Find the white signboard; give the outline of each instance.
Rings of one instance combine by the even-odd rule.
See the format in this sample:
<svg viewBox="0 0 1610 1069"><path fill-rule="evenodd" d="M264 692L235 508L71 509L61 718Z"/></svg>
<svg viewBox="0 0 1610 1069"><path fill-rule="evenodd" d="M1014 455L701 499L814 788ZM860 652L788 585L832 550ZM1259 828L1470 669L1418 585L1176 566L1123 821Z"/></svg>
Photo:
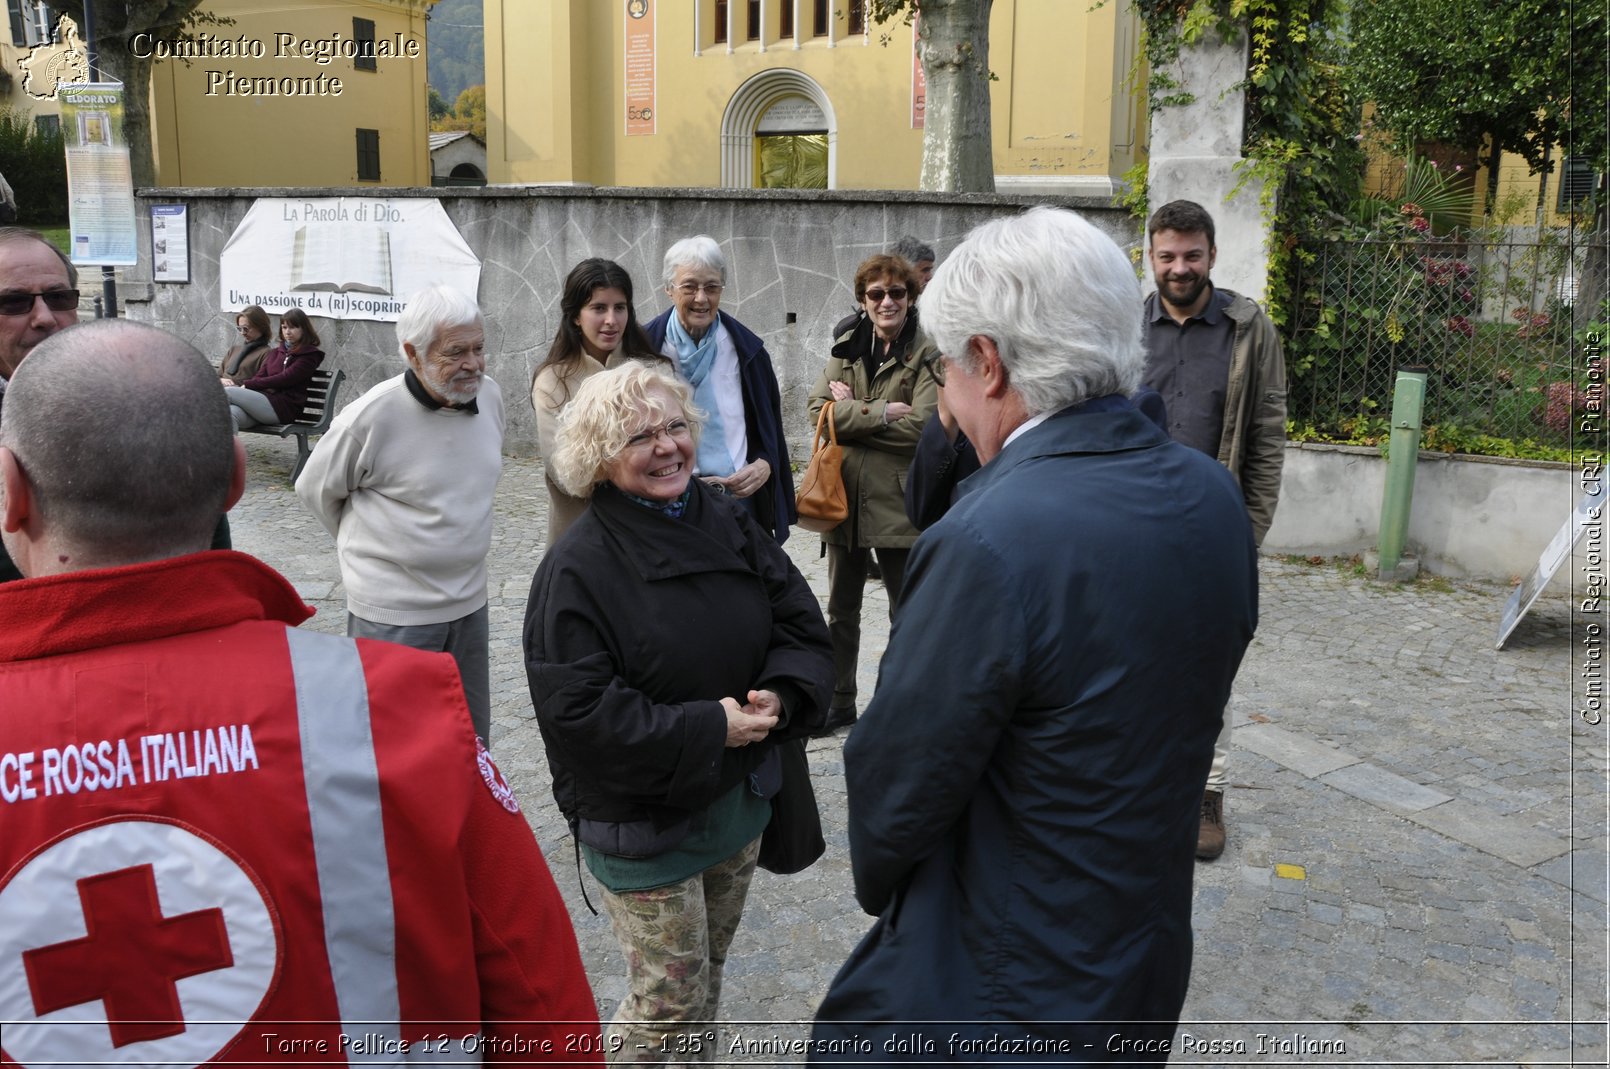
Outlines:
<svg viewBox="0 0 1610 1069"><path fill-rule="evenodd" d="M477 297L481 265L437 200L429 198L342 197L309 199L267 198L256 200L220 254L220 310L232 313L254 303L275 314L296 306L315 317L396 322L412 294L435 285L449 285Z"/></svg>
<svg viewBox="0 0 1610 1069"><path fill-rule="evenodd" d="M1518 623L1536 600L1592 524L1602 523L1604 519L1605 487L1602 481L1594 480L1578 503L1572 515L1562 526L1542 553L1537 566L1513 592L1503 610L1495 648L1502 649Z"/></svg>

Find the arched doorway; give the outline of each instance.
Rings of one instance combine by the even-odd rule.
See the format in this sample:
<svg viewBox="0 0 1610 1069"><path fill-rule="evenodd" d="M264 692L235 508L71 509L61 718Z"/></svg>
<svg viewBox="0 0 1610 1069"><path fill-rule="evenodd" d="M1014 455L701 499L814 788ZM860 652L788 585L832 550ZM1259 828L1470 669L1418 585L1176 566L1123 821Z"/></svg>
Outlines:
<svg viewBox="0 0 1610 1069"><path fill-rule="evenodd" d="M775 187L800 182L810 182L804 188L836 188L836 120L831 104L822 88L811 78L795 70L780 68L762 72L745 81L734 93L724 113L721 127L722 185L729 188Z"/></svg>

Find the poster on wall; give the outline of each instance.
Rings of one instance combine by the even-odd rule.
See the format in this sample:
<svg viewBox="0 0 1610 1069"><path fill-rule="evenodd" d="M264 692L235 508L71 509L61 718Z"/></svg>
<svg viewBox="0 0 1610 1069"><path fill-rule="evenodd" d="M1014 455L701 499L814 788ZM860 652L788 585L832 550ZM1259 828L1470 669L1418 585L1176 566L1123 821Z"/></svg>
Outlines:
<svg viewBox="0 0 1610 1069"><path fill-rule="evenodd" d="M123 130L123 85L119 83L79 83L58 85L56 98L60 106L60 125L65 147L69 207L70 257L75 265L128 266L138 264L137 229L130 158Z"/></svg>
<svg viewBox="0 0 1610 1069"><path fill-rule="evenodd" d="M630 136L653 135L655 131L656 78L655 27L654 0L625 0L626 14L624 68L626 112L625 135Z"/></svg>
<svg viewBox="0 0 1610 1069"><path fill-rule="evenodd" d="M340 197L336 198L264 198L256 200L221 251L219 309L230 314L255 303L273 314L295 307L314 317L396 322L413 293L442 283L477 297L481 264L438 202L431 198Z"/></svg>
<svg viewBox="0 0 1610 1069"><path fill-rule="evenodd" d="M911 129L923 129L925 122L926 83L921 56L920 41L918 30L919 15L912 14L912 96Z"/></svg>
<svg viewBox="0 0 1610 1069"><path fill-rule="evenodd" d="M187 206L183 204L157 204L150 207L150 216L153 262L153 281L160 283L186 283L190 281L190 269L188 243L188 221Z"/></svg>

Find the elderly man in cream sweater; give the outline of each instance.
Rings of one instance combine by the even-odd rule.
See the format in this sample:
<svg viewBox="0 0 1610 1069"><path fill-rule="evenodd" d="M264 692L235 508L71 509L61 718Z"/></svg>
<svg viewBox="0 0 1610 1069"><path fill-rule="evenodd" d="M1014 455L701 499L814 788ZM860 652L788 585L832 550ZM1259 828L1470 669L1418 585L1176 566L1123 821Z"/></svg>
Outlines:
<svg viewBox="0 0 1610 1069"><path fill-rule="evenodd" d="M296 482L297 496L335 537L348 606L348 636L388 640L419 649L451 653L458 664L474 728L484 741L490 730L487 568L495 489L500 476L505 417L500 389L485 373L484 322L475 300L447 286L415 294L396 326L406 367L403 373L374 387L338 414Z"/></svg>

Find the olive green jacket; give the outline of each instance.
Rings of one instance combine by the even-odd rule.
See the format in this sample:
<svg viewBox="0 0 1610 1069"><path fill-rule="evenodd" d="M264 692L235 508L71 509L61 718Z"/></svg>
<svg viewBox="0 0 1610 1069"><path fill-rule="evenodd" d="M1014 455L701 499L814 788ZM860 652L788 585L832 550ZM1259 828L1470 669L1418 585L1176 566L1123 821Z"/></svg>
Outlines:
<svg viewBox="0 0 1610 1069"><path fill-rule="evenodd" d="M1226 466L1240 484L1257 543L1261 545L1274 517L1280 490L1286 438L1287 398L1286 370L1279 333L1255 301L1237 293L1225 314L1235 325L1218 460Z"/></svg>
<svg viewBox="0 0 1610 1069"><path fill-rule="evenodd" d="M906 548L913 544L919 534L906 516L903 485L925 422L936 411L938 386L929 362L938 356L936 348L919 327L914 311L895 346L895 357L886 360L869 381L862 355L872 344L872 325L864 315L839 336L809 398L810 423L814 430L821 409L832 397L828 383L837 380L851 385L852 400L834 404L832 419L843 453L842 472L850 509L846 522L822 536L825 542L852 547ZM889 402L905 402L912 406L911 414L888 423L883 416Z"/></svg>

